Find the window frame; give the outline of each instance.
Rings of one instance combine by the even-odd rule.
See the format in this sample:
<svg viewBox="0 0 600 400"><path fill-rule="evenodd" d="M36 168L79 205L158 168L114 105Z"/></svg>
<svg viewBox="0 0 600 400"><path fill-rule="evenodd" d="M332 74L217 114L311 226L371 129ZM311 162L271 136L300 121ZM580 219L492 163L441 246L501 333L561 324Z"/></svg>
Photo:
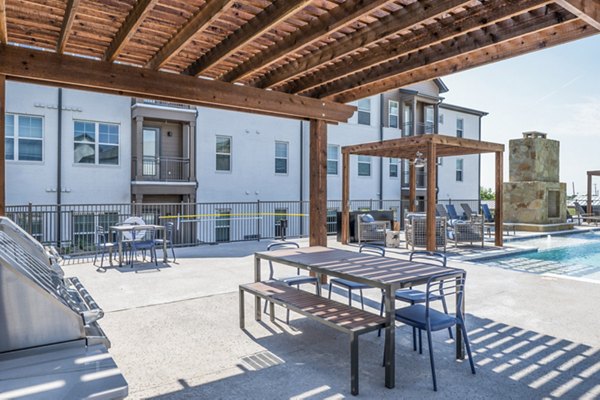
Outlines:
<svg viewBox="0 0 600 400"><path fill-rule="evenodd" d="M45 143L45 136L44 132L45 122L44 116L30 114L10 113L6 113L5 121L5 161L24 163L31 163L40 164L44 163ZM40 160L28 160L20 159L20 141L35 141L41 143ZM34 119L39 119L40 121L41 137L31 137L25 136L21 137L20 132L20 117ZM11 158L7 157L6 150L8 147L6 144L8 140L12 140L12 148L13 150ZM12 133L10 136L7 127L8 129L8 119L9 115L12 119Z"/></svg>
<svg viewBox="0 0 600 400"><path fill-rule="evenodd" d="M464 136L464 118L457 118L456 121L456 137L459 138L463 138ZM460 128L459 126L460 124Z"/></svg>
<svg viewBox="0 0 600 400"><path fill-rule="evenodd" d="M456 160L456 168L455 173L456 173L455 177L457 182L463 182L464 180L464 160L463 158L459 158L457 159Z"/></svg>
<svg viewBox="0 0 600 400"><path fill-rule="evenodd" d="M339 153L340 155L339 148L341 146L334 144L328 144L327 147L327 175L331 175L336 176L339 174ZM330 149L333 149L331 148L335 149L335 159L331 158L330 157ZM330 171L330 163L335 163L335 173L331 172Z"/></svg>
<svg viewBox="0 0 600 400"><path fill-rule="evenodd" d="M73 137L72 135L73 143L73 164L77 166L113 167L121 167L121 124L117 122L96 121L80 119L73 119ZM94 163L88 163L75 160L75 146L78 144L85 144L89 145L92 144L94 149ZM93 124L94 126L94 141L90 142L78 140L75 139L75 134L76 132L75 127L76 123ZM100 125L113 126L117 128L116 137L117 135L117 143L103 142L100 141ZM109 146L117 148L117 163L101 163L100 154L101 156L100 150L101 146ZM112 135L111 131L105 134Z"/></svg>
<svg viewBox="0 0 600 400"><path fill-rule="evenodd" d="M288 175L289 173L289 142L277 140L275 142L275 148L274 167L274 171L276 175ZM277 160L285 160L285 172L278 172L277 169ZM286 153L285 157L277 155L277 146L279 145L284 145L285 147L285 153Z"/></svg>
<svg viewBox="0 0 600 400"><path fill-rule="evenodd" d="M365 99L362 99L358 100L357 105L357 123L360 125L371 126L371 112L372 106L370 97ZM361 122L361 112L363 116L366 114L368 115L368 123L365 123L365 121ZM365 102L368 102L368 108L364 107ZM362 109L361 106L361 102L362 104Z"/></svg>
<svg viewBox="0 0 600 400"><path fill-rule="evenodd" d="M231 242L231 220L232 208L219 208L215 211L217 215L215 219L215 243L222 243ZM219 238L218 230L222 230L227 232L227 240L218 240Z"/></svg>
<svg viewBox="0 0 600 400"><path fill-rule="evenodd" d="M215 135L215 172L222 173L232 173L232 162L233 144L233 140L232 136L224 135ZM227 153L218 151L218 138L225 138L229 140L229 152ZM229 169L218 169L218 156L225 156L229 157Z"/></svg>
<svg viewBox="0 0 600 400"><path fill-rule="evenodd" d="M394 128L398 129L400 126L400 102L395 100L389 100L388 103L388 127L390 128ZM391 117L393 116L397 117L396 118L396 125L392 127ZM395 103L396 107L396 114L392 114L392 104Z"/></svg>
<svg viewBox="0 0 600 400"><path fill-rule="evenodd" d="M357 162L357 173L359 177L371 177L372 175L372 167L371 169L372 161L372 156L358 155ZM368 174L361 174L360 167L361 164L367 164L369 168L369 170ZM361 157L363 158L361 161ZM368 159L368 161L365 160Z"/></svg>
<svg viewBox="0 0 600 400"><path fill-rule="evenodd" d="M398 179L399 177L399 171L400 159L390 157L389 160L389 177L394 179ZM395 174L392 173L393 168L391 167L395 167Z"/></svg>

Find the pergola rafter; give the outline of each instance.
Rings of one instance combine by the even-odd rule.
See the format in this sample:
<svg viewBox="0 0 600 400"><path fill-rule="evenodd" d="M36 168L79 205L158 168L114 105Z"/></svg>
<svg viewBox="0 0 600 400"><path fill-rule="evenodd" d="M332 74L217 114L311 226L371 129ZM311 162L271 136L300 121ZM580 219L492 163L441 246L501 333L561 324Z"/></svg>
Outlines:
<svg viewBox="0 0 600 400"><path fill-rule="evenodd" d="M56 50L58 54L59 53L63 53L68 39L71 32L71 29L75 19L75 15L80 2L80 0L68 0L65 13L63 20Z"/></svg>
<svg viewBox="0 0 600 400"><path fill-rule="evenodd" d="M558 0L557 3L558 4L584 21L598 30L600 30L600 0Z"/></svg>
<svg viewBox="0 0 600 400"><path fill-rule="evenodd" d="M426 157L427 165L427 204L426 208L427 228L427 250L434 251L436 247L435 228L435 221L437 157L490 153L494 153L496 157L496 204L495 227L495 246L503 246L502 229L503 225L502 206L502 192L503 172L502 165L504 145L500 144L469 139L433 134L427 134L419 136L388 140L342 147L343 174L342 187L342 243L348 243L350 194L349 183L349 165L350 155L362 155L395 158L413 160L418 152ZM415 177L416 178L415 166L411 162L410 169L410 186L409 197L410 211L414 211L416 191Z"/></svg>

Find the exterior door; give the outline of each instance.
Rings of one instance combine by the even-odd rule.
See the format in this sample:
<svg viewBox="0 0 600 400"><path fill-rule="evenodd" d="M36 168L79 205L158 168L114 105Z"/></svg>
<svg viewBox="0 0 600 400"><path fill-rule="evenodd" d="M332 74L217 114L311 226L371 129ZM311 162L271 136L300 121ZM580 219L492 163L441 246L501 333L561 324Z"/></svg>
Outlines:
<svg viewBox="0 0 600 400"><path fill-rule="evenodd" d="M160 132L158 128L151 128L145 127L143 130L143 175L150 177L159 177L159 160L158 156L159 136Z"/></svg>

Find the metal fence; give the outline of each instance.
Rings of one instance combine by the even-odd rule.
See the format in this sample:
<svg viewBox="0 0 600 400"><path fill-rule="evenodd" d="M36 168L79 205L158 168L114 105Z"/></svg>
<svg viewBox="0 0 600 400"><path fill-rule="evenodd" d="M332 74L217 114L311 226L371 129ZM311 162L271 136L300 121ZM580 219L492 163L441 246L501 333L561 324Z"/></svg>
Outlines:
<svg viewBox="0 0 600 400"><path fill-rule="evenodd" d="M175 226L173 242L177 246L191 246L203 244L278 238L283 234L291 238L306 237L309 233L309 201L257 201L255 202L237 202L148 204L144 203L108 204L35 205L7 206L6 215L37 239L44 244L56 246L63 255L76 255L90 253L95 249L96 243L95 231L97 226L101 226L108 232L109 227L121 223L131 216L141 217L146 223L164 225L171 221ZM391 210L394 214L394 221L402 221L404 210L408 209L408 200L352 200L350 206L350 211ZM337 234L337 214L342 208L341 200L328 200L327 205L327 234ZM475 210L479 209L479 200L442 200L443 204L449 203L458 204L466 202ZM424 211L425 204L421 201L417 206L417 210ZM280 220L287 220L287 228L282 229Z"/></svg>

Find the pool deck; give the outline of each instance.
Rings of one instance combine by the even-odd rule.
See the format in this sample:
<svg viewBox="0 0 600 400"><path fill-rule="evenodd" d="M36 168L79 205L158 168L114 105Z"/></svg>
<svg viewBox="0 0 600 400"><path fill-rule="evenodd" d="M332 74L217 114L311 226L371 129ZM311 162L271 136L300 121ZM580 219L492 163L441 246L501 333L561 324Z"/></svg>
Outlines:
<svg viewBox="0 0 600 400"><path fill-rule="evenodd" d="M112 343L111 352L129 383L130 398L191 399L333 399L350 398L348 338L324 326L294 315L289 326L284 323L285 311L277 309L277 323L247 321L247 332L238 328L238 285L252 281L253 252L265 250L270 240L177 249L178 262L156 268L149 264L130 268L109 268L102 274L89 263L65 265L65 274L78 276L107 314L100 322ZM433 334L439 390L433 393L426 344L422 355L412 351L410 330L400 325L396 332L396 389L385 389L382 362L383 340L372 333L361 338L360 361L360 399L430 398L509 399L537 398L600 399L600 284L518 272L457 261L455 257L450 257L449 265L463 267L467 272L467 326L475 355L477 375L471 375L467 364L453 361L454 347L444 331ZM367 309L377 312L380 294L378 290L365 290ZM406 249L389 249L388 256L406 258ZM356 246L345 246L330 240L329 246L358 250ZM246 307L249 313L254 305L251 298L247 298ZM345 302L339 290L332 297ZM308 245L307 240L297 240L303 246Z"/></svg>

